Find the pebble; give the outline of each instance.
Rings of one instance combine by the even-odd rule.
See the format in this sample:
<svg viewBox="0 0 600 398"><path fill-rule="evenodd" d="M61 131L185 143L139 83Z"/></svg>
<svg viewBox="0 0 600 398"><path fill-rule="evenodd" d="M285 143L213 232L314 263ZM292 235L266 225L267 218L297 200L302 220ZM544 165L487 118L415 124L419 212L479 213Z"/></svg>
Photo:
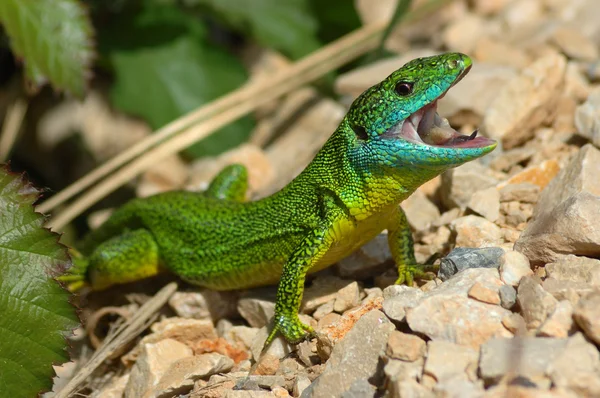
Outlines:
<svg viewBox="0 0 600 398"><path fill-rule="evenodd" d="M600 260L590 258L571 255L567 255L559 258L555 262L547 264L545 266L547 277L562 281L569 281L588 284L592 286L600 286Z"/></svg>
<svg viewBox="0 0 600 398"><path fill-rule="evenodd" d="M437 276L443 281L450 279L454 275L466 269L473 268L498 268L500 264L499 261L504 252L501 248L494 247L486 248L464 248L460 247L454 249L445 257L441 259L440 269Z"/></svg>
<svg viewBox="0 0 600 398"><path fill-rule="evenodd" d="M509 285L504 285L499 288L500 304L504 309L511 309L515 305L517 298L517 292L513 286Z"/></svg>
<svg viewBox="0 0 600 398"><path fill-rule="evenodd" d="M521 253L512 250L505 253L500 260L500 277L504 283L515 287L519 285L519 283L523 277L533 275L533 272L530 266L529 259Z"/></svg>
<svg viewBox="0 0 600 398"><path fill-rule="evenodd" d="M493 176L491 176L489 170L478 162L474 161L450 170L442 175L442 181L441 196L443 204L448 208L458 207L463 209L467 207L473 194L480 190L496 186L499 181Z"/></svg>
<svg viewBox="0 0 600 398"><path fill-rule="evenodd" d="M435 378L436 381L441 382L458 377L462 377L473 380L476 379L477 368L477 364L479 360L479 354L478 350L465 346L446 341L431 341L427 343L427 355L424 367L424 373Z"/></svg>
<svg viewBox="0 0 600 398"><path fill-rule="evenodd" d="M486 189L475 192L468 203L467 208L471 210L477 214L482 216L489 221L492 222L496 221L499 217L500 213L500 194L494 186Z"/></svg>
<svg viewBox="0 0 600 398"><path fill-rule="evenodd" d="M338 262L336 266L338 275L344 278L352 279L355 278L364 278L376 275L389 268L389 262L392 258L388 242L388 236L387 231L378 235L373 239L351 254ZM305 306L307 309L308 303Z"/></svg>
<svg viewBox="0 0 600 398"><path fill-rule="evenodd" d="M554 312L551 313L537 331L537 335L547 337L566 338L573 329L573 305L567 300L562 300L557 303Z"/></svg>
<svg viewBox="0 0 600 398"><path fill-rule="evenodd" d="M592 92L584 103L578 106L575 112L575 125L579 134L584 137L590 140L595 146L600 147L600 89L597 89Z"/></svg>
<svg viewBox="0 0 600 398"><path fill-rule="evenodd" d="M215 322L220 319L236 316L236 295L229 292L221 292L208 289L200 289L200 291L188 292L175 292L168 301L169 305L179 317L185 318L202 319L210 318Z"/></svg>
<svg viewBox="0 0 600 398"><path fill-rule="evenodd" d="M274 315L275 303L272 301L265 300L260 298L243 298L238 301L237 308L239 313L248 323L251 327L260 328L266 325L270 322Z"/></svg>
<svg viewBox="0 0 600 398"><path fill-rule="evenodd" d="M581 298L574 310L573 318L585 333L587 337L594 341L596 344L600 344L600 291L597 290Z"/></svg>
<svg viewBox="0 0 600 398"><path fill-rule="evenodd" d="M383 290L383 312L392 320L398 322L405 322L406 309L416 306L420 301L424 295L422 290L404 285L392 285Z"/></svg>
<svg viewBox="0 0 600 398"><path fill-rule="evenodd" d="M357 282L353 282L339 290L336 298L334 304L334 312L342 313L349 309L353 308L360 303L360 293L359 286Z"/></svg>
<svg viewBox="0 0 600 398"><path fill-rule="evenodd" d="M535 276L526 276L521 281L518 288L517 299L519 304L528 329L536 329L544 323L549 315L556 311L557 301L551 294L545 291L541 285L541 280Z"/></svg>
<svg viewBox="0 0 600 398"><path fill-rule="evenodd" d="M417 336L394 330L390 335L388 340L386 353L388 357L402 360L412 362L424 357L426 350L426 344L424 340Z"/></svg>
<svg viewBox="0 0 600 398"><path fill-rule="evenodd" d="M456 245L460 247L465 247L476 248L497 246L502 240L502 233L499 227L495 224L489 221L484 218L472 215L468 215L455 220L450 224L451 228L456 234Z"/></svg>

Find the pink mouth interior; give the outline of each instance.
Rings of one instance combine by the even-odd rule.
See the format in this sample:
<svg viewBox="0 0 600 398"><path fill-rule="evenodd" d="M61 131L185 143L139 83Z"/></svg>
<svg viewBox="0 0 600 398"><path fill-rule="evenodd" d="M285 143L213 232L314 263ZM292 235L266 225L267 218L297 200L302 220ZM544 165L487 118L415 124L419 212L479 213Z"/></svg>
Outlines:
<svg viewBox="0 0 600 398"><path fill-rule="evenodd" d="M408 117L404 122L399 124L388 131L386 135L401 137L409 141L437 147L466 148L479 148L489 146L496 141L483 137L477 136L477 129L470 135L465 135L461 134L451 127L446 119L440 117L437 113L437 100L420 109Z"/></svg>

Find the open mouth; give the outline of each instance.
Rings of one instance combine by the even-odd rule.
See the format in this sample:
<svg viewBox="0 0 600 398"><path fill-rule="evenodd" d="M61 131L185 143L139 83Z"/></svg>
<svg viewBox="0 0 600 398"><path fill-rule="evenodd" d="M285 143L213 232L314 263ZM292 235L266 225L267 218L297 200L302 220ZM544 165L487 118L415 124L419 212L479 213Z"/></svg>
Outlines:
<svg viewBox="0 0 600 398"><path fill-rule="evenodd" d="M437 101L444 95L410 115L407 119L388 130L384 135L388 137L401 138L411 142L432 146L454 148L482 148L493 144L496 142L488 138L477 135L478 130L476 130L470 135L465 135L461 134L451 127L447 119L440 117L437 112Z"/></svg>

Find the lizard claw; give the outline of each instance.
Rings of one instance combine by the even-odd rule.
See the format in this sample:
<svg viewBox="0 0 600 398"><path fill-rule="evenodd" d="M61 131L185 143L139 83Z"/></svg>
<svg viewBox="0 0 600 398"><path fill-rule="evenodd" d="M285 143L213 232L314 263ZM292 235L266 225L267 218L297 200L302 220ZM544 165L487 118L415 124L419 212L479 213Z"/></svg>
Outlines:
<svg viewBox="0 0 600 398"><path fill-rule="evenodd" d="M406 265L402 267L399 267L399 276L395 283L396 284L405 284L408 286L412 286L415 279L422 279L431 280L435 278L435 274L431 274L437 272L439 267L437 265L427 264L423 265L419 264L412 264L410 265Z"/></svg>
<svg viewBox="0 0 600 398"><path fill-rule="evenodd" d="M302 323L297 316L291 319L284 315L274 317L274 324L272 329L264 344L263 351L267 348L280 332L287 341L291 344L297 344L315 335L315 332L313 328Z"/></svg>

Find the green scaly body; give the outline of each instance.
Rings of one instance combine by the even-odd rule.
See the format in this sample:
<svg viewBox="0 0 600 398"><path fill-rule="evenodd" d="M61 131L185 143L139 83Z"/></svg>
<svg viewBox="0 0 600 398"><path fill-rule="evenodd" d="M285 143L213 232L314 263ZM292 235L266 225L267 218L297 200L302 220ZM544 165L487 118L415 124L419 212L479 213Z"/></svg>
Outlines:
<svg viewBox="0 0 600 398"><path fill-rule="evenodd" d="M371 239L386 228L389 232L389 244L399 272L398 283L412 283L413 277L423 275L424 268L415 263L411 233L399 204L421 185L446 170L479 157L493 150L496 144L488 139L453 135L451 140L445 135L441 144L427 144L401 135L401 128L414 113L433 103L468 71L472 62L466 55L451 53L412 61L363 94L355 101L335 132L303 172L278 193L258 201L243 203L247 183L246 169L236 165L224 169L205 193L170 192L131 201L115 212L108 221L86 238L72 273L64 278L74 290L87 283L94 289L102 289L114 284L129 282L153 275L165 268L191 283L218 290L237 289L279 282L274 323L268 342L280 331L289 342L298 342L313 330L299 322L298 315L306 274L333 264ZM439 140L432 129L427 140Z"/></svg>

